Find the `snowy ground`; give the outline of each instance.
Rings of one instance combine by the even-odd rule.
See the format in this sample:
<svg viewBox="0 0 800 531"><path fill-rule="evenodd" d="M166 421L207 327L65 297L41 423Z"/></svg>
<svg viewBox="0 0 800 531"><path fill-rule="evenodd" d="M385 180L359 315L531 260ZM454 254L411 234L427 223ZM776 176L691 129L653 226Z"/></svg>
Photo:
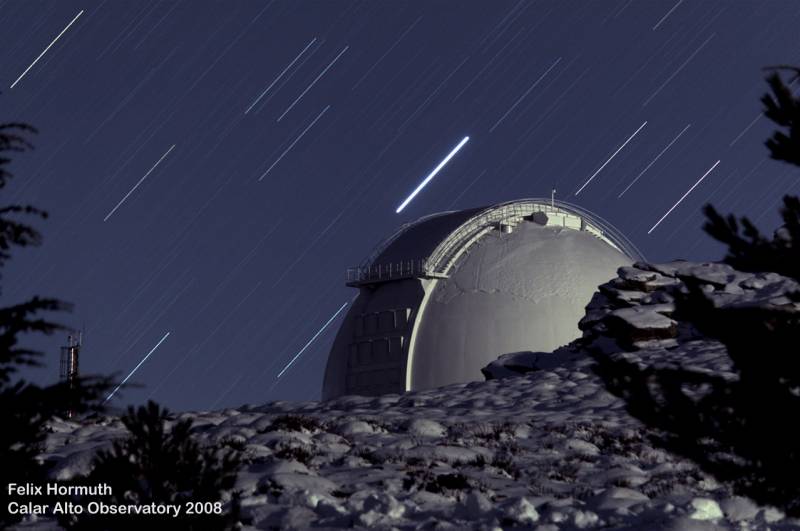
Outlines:
<svg viewBox="0 0 800 531"><path fill-rule="evenodd" d="M620 277L600 288L580 326L586 332L582 346L574 344L550 354L516 354L490 365L485 371L491 380L403 394L378 397L347 397L323 403L274 403L231 410L180 414L177 418L192 418L197 436L209 441L227 441L245 448L246 462L235 487L243 493L243 525L261 529L352 528L399 529L614 529L647 530L800 529L800 520L788 520L777 509L760 507L716 484L690 463L649 445L642 426L625 413L622 401L605 392L583 349L601 349L609 355L633 356L643 363L670 363L704 369L734 377L722 344L700 337L671 319L671 293L689 276L711 287L707 291L722 304L741 303L792 305L784 295L798 285L777 275L753 275L734 272L724 266L677 263L620 269ZM52 477L66 479L86 469L96 448L125 433L118 419L108 418L92 424L55 423L43 458L55 464Z"/></svg>

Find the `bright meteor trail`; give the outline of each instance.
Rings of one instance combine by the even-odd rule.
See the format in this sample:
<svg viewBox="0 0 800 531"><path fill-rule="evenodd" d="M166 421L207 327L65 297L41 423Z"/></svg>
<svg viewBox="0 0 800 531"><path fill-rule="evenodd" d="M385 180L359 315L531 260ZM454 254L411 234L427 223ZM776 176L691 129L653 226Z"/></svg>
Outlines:
<svg viewBox="0 0 800 531"><path fill-rule="evenodd" d="M116 388L112 391L104 401L104 403L111 399L115 393L119 390L136 371L148 358L165 340L170 334L168 331L162 338L148 353L136 366Z"/></svg>
<svg viewBox="0 0 800 531"><path fill-rule="evenodd" d="M345 302L340 308L305 345L284 368L278 375L276 379L279 379L285 372L297 359L313 342L330 324L344 309L350 302Z"/></svg>
<svg viewBox="0 0 800 531"><path fill-rule="evenodd" d="M459 143L439 164L402 203L396 210L396 213L400 213L413 199L435 176L450 160L469 140L469 136L465 136Z"/></svg>

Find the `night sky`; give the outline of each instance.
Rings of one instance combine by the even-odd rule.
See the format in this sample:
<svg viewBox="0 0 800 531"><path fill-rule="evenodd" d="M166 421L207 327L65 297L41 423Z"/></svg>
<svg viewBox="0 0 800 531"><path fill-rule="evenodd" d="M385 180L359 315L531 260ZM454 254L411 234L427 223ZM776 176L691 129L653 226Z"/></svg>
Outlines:
<svg viewBox="0 0 800 531"><path fill-rule="evenodd" d="M130 381L142 385L114 396L114 405L141 403L150 397L176 410L218 408L277 400L318 400L327 354L339 321L332 322L279 379L278 374L356 291L344 285L344 273L401 224L431 213L551 194L590 209L620 228L651 261L720 259L724 250L702 232L702 205L711 200L721 211L749 215L768 233L776 227L781 196L800 189L796 168L769 159L763 142L775 128L761 113L765 65L800 63L800 4L795 0L412 1L280 0L271 2L6 0L0 3L1 121L25 121L39 128L34 151L15 156L2 203L29 203L50 211L50 219L35 224L45 236L42 248L18 251L2 274L4 306L38 294L74 302L74 312L53 317L69 326L86 329L80 372L126 375L158 344ZM47 367L23 373L40 384L57 379L60 335L26 342L47 351ZM394 210L440 160L467 134L471 140L400 215ZM653 226L694 186L693 191L653 230Z"/></svg>

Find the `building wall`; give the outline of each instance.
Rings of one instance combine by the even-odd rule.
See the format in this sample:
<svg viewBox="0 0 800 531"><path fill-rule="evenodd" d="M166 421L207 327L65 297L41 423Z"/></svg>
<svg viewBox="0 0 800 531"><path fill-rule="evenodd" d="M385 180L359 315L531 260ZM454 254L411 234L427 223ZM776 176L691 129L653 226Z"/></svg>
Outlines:
<svg viewBox="0 0 800 531"><path fill-rule="evenodd" d="M404 392L408 347L413 323L424 294L423 282L419 279L404 279L360 288L360 293L346 316L333 344L326 369L321 398L326 399L346 394L373 395Z"/></svg>
<svg viewBox="0 0 800 531"><path fill-rule="evenodd" d="M448 279L438 280L421 313L414 340L409 377L410 389L424 389L483 379L480 369L503 354L522 351L550 351L579 337L578 322L597 287L615 276L617 268L632 263L627 257L588 232L522 222L509 234L492 231L471 247L454 266Z"/></svg>

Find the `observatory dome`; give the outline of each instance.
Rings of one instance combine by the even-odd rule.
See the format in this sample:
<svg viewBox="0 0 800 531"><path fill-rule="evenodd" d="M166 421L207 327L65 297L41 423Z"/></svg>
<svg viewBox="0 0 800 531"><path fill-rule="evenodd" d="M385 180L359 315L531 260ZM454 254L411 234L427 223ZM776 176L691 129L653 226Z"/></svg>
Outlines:
<svg viewBox="0 0 800 531"><path fill-rule="evenodd" d="M523 351L550 351L580 336L577 324L597 287L615 276L617 268L643 258L632 244L607 222L575 205L548 199L526 199L480 208L434 214L405 225L379 245L360 265L347 271L347 284L360 290L341 325L329 356L322 389L323 400L349 394L372 395L418 390L483 379L480 369L504 354Z"/></svg>

